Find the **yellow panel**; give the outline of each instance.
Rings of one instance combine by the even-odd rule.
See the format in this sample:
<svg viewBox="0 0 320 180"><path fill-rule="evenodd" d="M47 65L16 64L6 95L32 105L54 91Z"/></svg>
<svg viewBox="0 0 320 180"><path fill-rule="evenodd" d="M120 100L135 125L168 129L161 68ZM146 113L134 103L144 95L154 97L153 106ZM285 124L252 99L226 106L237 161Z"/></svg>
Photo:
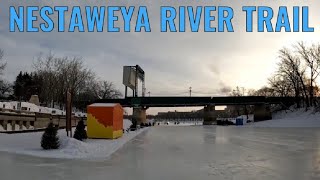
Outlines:
<svg viewBox="0 0 320 180"><path fill-rule="evenodd" d="M122 137L123 133L123 130L117 130L119 131L114 131L113 134L113 138L115 139L121 137Z"/></svg>
<svg viewBox="0 0 320 180"><path fill-rule="evenodd" d="M88 138L104 138L111 139L121 137L123 133L123 131L120 132L120 130L118 131L113 131L113 128L111 127L106 127L102 124L100 124L97 120L92 114L88 114L87 117L87 130Z"/></svg>

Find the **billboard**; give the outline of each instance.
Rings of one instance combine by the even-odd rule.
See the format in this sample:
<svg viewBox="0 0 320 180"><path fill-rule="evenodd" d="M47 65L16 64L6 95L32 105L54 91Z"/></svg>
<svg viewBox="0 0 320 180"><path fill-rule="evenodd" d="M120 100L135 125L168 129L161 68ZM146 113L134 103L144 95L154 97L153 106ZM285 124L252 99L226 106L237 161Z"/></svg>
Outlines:
<svg viewBox="0 0 320 180"><path fill-rule="evenodd" d="M136 75L136 70L130 66L124 66L123 69L123 84L128 87L132 89L135 89Z"/></svg>

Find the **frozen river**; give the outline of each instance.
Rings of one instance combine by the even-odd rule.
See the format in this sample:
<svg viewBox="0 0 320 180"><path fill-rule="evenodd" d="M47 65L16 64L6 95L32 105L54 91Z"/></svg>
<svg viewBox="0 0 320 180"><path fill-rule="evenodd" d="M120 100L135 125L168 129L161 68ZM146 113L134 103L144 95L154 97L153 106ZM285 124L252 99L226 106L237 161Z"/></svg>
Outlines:
<svg viewBox="0 0 320 180"><path fill-rule="evenodd" d="M154 127L141 134L111 156L108 160L95 161L48 159L4 153L0 153L0 180L17 180L21 179L28 180L56 180L60 179L77 180L87 179L94 180L197 180L222 180L226 179L247 180L253 179L266 180L303 180L320 178L320 128L276 128L212 127L193 126L189 127Z"/></svg>

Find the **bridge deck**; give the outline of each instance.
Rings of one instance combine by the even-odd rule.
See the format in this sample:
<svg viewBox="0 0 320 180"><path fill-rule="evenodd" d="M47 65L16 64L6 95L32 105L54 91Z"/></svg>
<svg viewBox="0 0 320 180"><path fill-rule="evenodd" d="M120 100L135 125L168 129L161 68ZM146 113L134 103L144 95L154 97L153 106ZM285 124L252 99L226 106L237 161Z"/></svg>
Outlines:
<svg viewBox="0 0 320 180"><path fill-rule="evenodd" d="M145 107L181 107L204 106L212 104L213 105L251 105L268 103L271 104L286 104L286 105L294 103L294 97L276 97L254 96L235 96L233 97L129 97L122 99L103 99L95 101L95 103L120 103L124 107L144 106Z"/></svg>

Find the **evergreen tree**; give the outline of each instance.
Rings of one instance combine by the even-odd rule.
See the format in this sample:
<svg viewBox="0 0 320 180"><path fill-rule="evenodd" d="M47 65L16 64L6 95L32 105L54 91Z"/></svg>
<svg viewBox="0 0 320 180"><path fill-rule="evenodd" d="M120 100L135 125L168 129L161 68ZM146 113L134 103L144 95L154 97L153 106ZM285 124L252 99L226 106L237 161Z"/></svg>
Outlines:
<svg viewBox="0 0 320 180"><path fill-rule="evenodd" d="M58 149L60 147L59 138L57 135L58 131L58 128L54 127L53 123L49 123L49 124L44 133L42 136L41 143L41 147L46 150L51 149Z"/></svg>
<svg viewBox="0 0 320 180"><path fill-rule="evenodd" d="M85 139L87 139L87 133L85 129L85 125L83 120L80 120L77 125L74 135L74 138L81 141Z"/></svg>
<svg viewBox="0 0 320 180"><path fill-rule="evenodd" d="M14 94L17 100L19 100L28 101L32 95L40 95L42 88L42 81L41 77L37 76L39 75L35 73L30 73L30 74L27 72L23 73L21 70L20 72L16 78L16 80L14 83L13 90L14 88Z"/></svg>
<svg viewBox="0 0 320 180"><path fill-rule="evenodd" d="M19 74L16 78L16 81L14 83L14 94L17 98L18 99L20 100L23 93L23 85L22 83L23 79L23 75L21 70Z"/></svg>

